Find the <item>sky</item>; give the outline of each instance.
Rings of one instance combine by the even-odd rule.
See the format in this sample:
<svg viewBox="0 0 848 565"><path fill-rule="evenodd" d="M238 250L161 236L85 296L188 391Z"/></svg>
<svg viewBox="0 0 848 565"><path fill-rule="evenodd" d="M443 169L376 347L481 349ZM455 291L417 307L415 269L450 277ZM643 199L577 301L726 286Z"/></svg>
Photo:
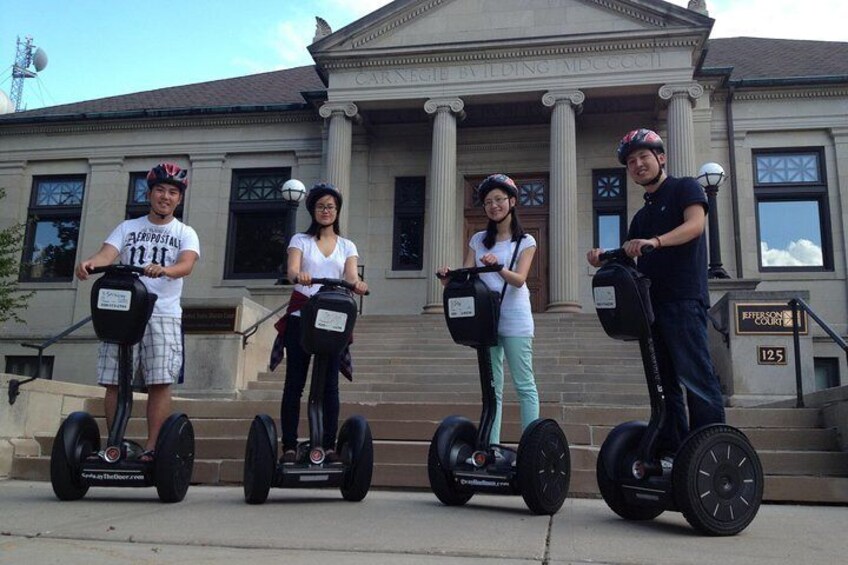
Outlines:
<svg viewBox="0 0 848 565"><path fill-rule="evenodd" d="M315 16L322 16L335 31L384 5L388 0L163 0L0 0L0 89L8 95L11 88L11 68L15 58L17 37L33 36L33 43L48 54L48 66L35 78L25 79L23 97L25 110L160 88L234 77L312 64L307 48L315 33ZM743 36L848 41L848 3L843 0L706 0L710 14L716 21L711 38ZM689 0L671 0L684 8Z"/></svg>

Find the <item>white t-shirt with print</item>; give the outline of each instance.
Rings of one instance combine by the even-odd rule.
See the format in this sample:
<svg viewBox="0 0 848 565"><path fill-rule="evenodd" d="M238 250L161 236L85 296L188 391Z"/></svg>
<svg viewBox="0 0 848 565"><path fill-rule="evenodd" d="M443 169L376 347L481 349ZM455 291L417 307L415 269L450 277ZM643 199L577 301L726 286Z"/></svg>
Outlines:
<svg viewBox="0 0 848 565"><path fill-rule="evenodd" d="M118 225L104 242L118 250L121 264L141 267L153 263L166 267L176 264L179 254L185 251L193 251L200 255L199 241L195 230L175 218L165 225L152 224L146 216L127 220ZM149 291L159 296L154 307L153 316L160 316L181 318L182 314L180 299L183 287L183 278L172 278L166 277L152 278L143 276L139 277Z"/></svg>
<svg viewBox="0 0 848 565"><path fill-rule="evenodd" d="M337 237L337 244L329 256L325 256L318 247L316 238L304 233L296 233L290 240L289 249L298 249L302 252L301 272L309 273L313 278L328 278L343 279L345 263L349 257L358 257L356 245L351 241L340 236ZM293 289L307 296L312 296L320 289L320 285L315 284L308 286L296 284ZM295 312L291 314L299 316L301 312Z"/></svg>
<svg viewBox="0 0 848 565"><path fill-rule="evenodd" d="M534 323L531 310L529 290L525 282L521 287L507 286L501 308L498 334L507 337L534 337ZM516 242L510 241L497 241L491 249L485 248L483 241L486 231L474 233L469 242L469 246L474 252L476 266L484 266L480 259L485 255L491 253L495 255L504 268L508 269L515 250ZM497 273L481 273L480 278L490 289L500 294L504 285L504 279ZM518 255L512 270L516 267L524 250L538 245L535 240L530 234L525 234L519 245Z"/></svg>

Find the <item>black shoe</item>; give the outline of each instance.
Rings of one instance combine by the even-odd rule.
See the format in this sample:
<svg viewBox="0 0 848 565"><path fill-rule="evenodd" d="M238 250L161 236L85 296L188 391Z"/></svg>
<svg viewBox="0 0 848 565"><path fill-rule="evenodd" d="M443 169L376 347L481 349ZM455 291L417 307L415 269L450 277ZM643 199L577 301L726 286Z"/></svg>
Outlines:
<svg viewBox="0 0 848 565"><path fill-rule="evenodd" d="M282 464L292 464L296 463L297 458L297 454L295 450L285 450L280 460Z"/></svg>
<svg viewBox="0 0 848 565"><path fill-rule="evenodd" d="M324 464L332 464L341 463L341 459L334 449L328 449L325 452Z"/></svg>

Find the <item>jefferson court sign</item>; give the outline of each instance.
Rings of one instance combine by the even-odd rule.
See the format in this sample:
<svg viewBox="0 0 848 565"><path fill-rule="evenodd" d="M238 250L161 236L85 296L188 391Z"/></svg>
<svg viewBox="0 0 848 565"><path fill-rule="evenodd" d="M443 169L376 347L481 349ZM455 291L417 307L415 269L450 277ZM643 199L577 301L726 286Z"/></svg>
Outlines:
<svg viewBox="0 0 848 565"><path fill-rule="evenodd" d="M785 303L736 303L736 335L746 334L765 335L792 335L794 326L792 309ZM808 329L806 313L802 310L798 312L799 322L799 334L807 334Z"/></svg>
<svg viewBox="0 0 848 565"><path fill-rule="evenodd" d="M357 86L381 86L449 83L473 80L528 79L539 77L578 75L639 70L649 70L661 68L662 64L660 53L632 53L607 55L532 60L510 61L451 66L414 67L379 70L363 70L355 73L353 80Z"/></svg>

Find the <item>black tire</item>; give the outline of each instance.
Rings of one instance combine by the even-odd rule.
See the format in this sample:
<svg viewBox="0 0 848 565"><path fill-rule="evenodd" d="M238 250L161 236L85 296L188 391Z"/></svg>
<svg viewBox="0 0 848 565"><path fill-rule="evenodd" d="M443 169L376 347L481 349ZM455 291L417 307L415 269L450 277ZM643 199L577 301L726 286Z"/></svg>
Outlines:
<svg viewBox="0 0 848 565"><path fill-rule="evenodd" d="M343 498L348 501L358 502L364 499L370 488L372 479L374 455L372 433L366 420L360 416L353 416L346 420L339 434L338 449L340 456L346 467L342 484L340 488Z"/></svg>
<svg viewBox="0 0 848 565"><path fill-rule="evenodd" d="M623 493L620 479L632 477L631 469L641 439L647 428L647 424L640 422L629 422L616 427L609 435L602 445L597 459L596 474L600 493L610 509L623 519L634 521L641 521L652 520L664 512L663 508L648 506L635 505L628 502Z"/></svg>
<svg viewBox="0 0 848 565"><path fill-rule="evenodd" d="M704 534L715 536L728 536L737 534L746 528L757 514L762 499L764 478L761 463L756 452L745 435L736 428L721 424L701 428L689 436L678 452L674 462L673 475L676 504L692 527Z"/></svg>
<svg viewBox="0 0 848 565"><path fill-rule="evenodd" d="M460 488L453 479L452 470L459 461L465 461L473 453L476 440L476 428L470 420L462 417L453 416L444 420L437 429L431 442L428 455L428 475L431 488L438 499L447 506L457 506L464 505L473 495L472 491Z"/></svg>
<svg viewBox="0 0 848 565"><path fill-rule="evenodd" d="M567 496L570 480L570 455L568 441L560 426L553 419L535 420L525 431L519 443L516 467L519 489L524 500L531 512L541 515L552 515L559 511Z"/></svg>
<svg viewBox="0 0 848 565"><path fill-rule="evenodd" d="M250 429L246 444L243 479L243 485L245 501L249 504L261 504L266 501L273 482L277 459L276 452L277 442L275 425L269 416L262 414L255 417Z"/></svg>
<svg viewBox="0 0 848 565"><path fill-rule="evenodd" d="M157 439L156 452L154 464L154 478L159 497L162 502L173 503L183 501L191 481L195 452L195 438L192 424L185 414L172 414L164 423Z"/></svg>
<svg viewBox="0 0 848 565"><path fill-rule="evenodd" d="M89 488L82 476L82 469L83 463L88 456L99 451L100 447L100 436L98 427L94 419L88 414L84 412L73 412L61 425L54 439L51 454L50 470L51 482L54 492L58 499L63 501L78 500L85 496Z"/></svg>

